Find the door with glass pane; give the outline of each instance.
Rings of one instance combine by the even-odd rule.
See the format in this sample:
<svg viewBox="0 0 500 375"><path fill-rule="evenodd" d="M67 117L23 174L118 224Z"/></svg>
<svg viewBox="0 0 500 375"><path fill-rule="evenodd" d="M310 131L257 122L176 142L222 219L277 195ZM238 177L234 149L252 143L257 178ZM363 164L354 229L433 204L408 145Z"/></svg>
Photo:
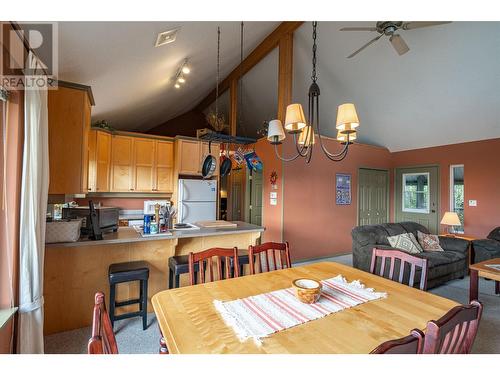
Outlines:
<svg viewBox="0 0 500 375"><path fill-rule="evenodd" d="M439 197L438 183L439 179L439 169L436 165L432 167L397 168L395 175L395 214L396 222L411 221L417 222L428 228L431 233L438 234L439 224L439 211L438 207Z"/></svg>

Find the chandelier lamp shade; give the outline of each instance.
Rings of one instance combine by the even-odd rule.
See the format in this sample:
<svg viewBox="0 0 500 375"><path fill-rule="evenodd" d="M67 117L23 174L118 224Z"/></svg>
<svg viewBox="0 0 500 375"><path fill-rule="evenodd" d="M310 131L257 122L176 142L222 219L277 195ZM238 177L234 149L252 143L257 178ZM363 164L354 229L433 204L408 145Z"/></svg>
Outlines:
<svg viewBox="0 0 500 375"><path fill-rule="evenodd" d="M267 137L269 142L274 145L275 144L280 144L285 138L285 134L281 121L276 119L269 122L268 131L268 133Z"/></svg>
<svg viewBox="0 0 500 375"><path fill-rule="evenodd" d="M316 43L317 35L317 22L313 22L312 74L311 76L312 82L309 89L308 98L308 117L306 118L301 103L296 103L288 105L286 109L284 130L281 121L277 120L270 121L268 129L268 139L270 143L274 145L276 156L281 160L287 162L295 160L300 157L304 158L308 164L310 163L315 145L317 140L320 147L327 158L333 161L342 161L347 155L349 147L357 137L357 129L360 123L354 103L345 103L338 106L337 112L336 125L337 135L336 139L342 146L339 152L335 153L330 152L325 146L321 132L319 114L319 102L320 90L317 80L316 70L317 54L317 47ZM285 131L293 137L296 151L295 155L288 157L280 156L278 149L278 145L282 143L286 136Z"/></svg>

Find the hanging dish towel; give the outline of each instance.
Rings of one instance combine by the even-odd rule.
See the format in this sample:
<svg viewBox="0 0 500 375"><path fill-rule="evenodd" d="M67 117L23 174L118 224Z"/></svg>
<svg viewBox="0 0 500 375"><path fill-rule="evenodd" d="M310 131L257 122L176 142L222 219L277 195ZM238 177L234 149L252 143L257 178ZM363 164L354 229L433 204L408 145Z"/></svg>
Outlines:
<svg viewBox="0 0 500 375"><path fill-rule="evenodd" d="M386 297L387 293L375 292L372 288L367 288L357 280L349 283L341 274L333 278L321 280L322 286L321 297L317 303L311 304L302 303L296 298L293 288L289 288L226 302L214 300L215 307L222 317L227 325L231 327L241 341L252 338L257 344L261 344L261 339L273 333L299 325L364 303Z"/></svg>

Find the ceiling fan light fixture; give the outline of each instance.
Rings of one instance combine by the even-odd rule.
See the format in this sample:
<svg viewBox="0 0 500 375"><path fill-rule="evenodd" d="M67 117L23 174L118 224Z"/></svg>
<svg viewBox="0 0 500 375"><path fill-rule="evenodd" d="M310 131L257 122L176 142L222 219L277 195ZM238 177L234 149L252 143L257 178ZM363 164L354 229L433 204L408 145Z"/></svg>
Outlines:
<svg viewBox="0 0 500 375"><path fill-rule="evenodd" d="M336 129L340 131L344 134L356 129L359 125L359 120L354 104L350 103L345 103L338 106L337 114Z"/></svg>
<svg viewBox="0 0 500 375"><path fill-rule="evenodd" d="M302 105L298 103L294 103L287 106L285 120L285 128L290 134L296 133L300 133L303 128L306 127L306 121Z"/></svg>

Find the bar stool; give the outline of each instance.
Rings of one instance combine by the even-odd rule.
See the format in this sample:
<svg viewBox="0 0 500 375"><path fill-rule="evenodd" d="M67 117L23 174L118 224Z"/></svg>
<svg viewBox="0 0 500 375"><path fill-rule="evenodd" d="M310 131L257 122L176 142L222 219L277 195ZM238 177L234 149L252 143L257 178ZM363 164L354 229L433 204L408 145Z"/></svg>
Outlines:
<svg viewBox="0 0 500 375"><path fill-rule="evenodd" d="M189 274L189 268L188 255L183 255L179 256L174 256L169 258L169 288L178 288L180 285L180 274ZM249 264L249 260L248 255L239 255L238 259L240 267L240 276L243 276L243 265ZM194 267L195 271L195 279L197 279L197 275L199 268L198 263L195 263ZM174 282L174 277L175 279L175 285Z"/></svg>
<svg viewBox="0 0 500 375"><path fill-rule="evenodd" d="M108 273L110 286L110 305L109 312L112 328L114 325L114 321L125 319L137 316L142 316L143 324L143 330L147 329L147 313L149 266L145 261L133 261L129 262L110 264ZM116 300L116 284L133 281L140 281L140 294L139 298L118 302ZM115 308L130 305L133 304L139 304L140 309L138 311L126 313L119 315L115 315Z"/></svg>

